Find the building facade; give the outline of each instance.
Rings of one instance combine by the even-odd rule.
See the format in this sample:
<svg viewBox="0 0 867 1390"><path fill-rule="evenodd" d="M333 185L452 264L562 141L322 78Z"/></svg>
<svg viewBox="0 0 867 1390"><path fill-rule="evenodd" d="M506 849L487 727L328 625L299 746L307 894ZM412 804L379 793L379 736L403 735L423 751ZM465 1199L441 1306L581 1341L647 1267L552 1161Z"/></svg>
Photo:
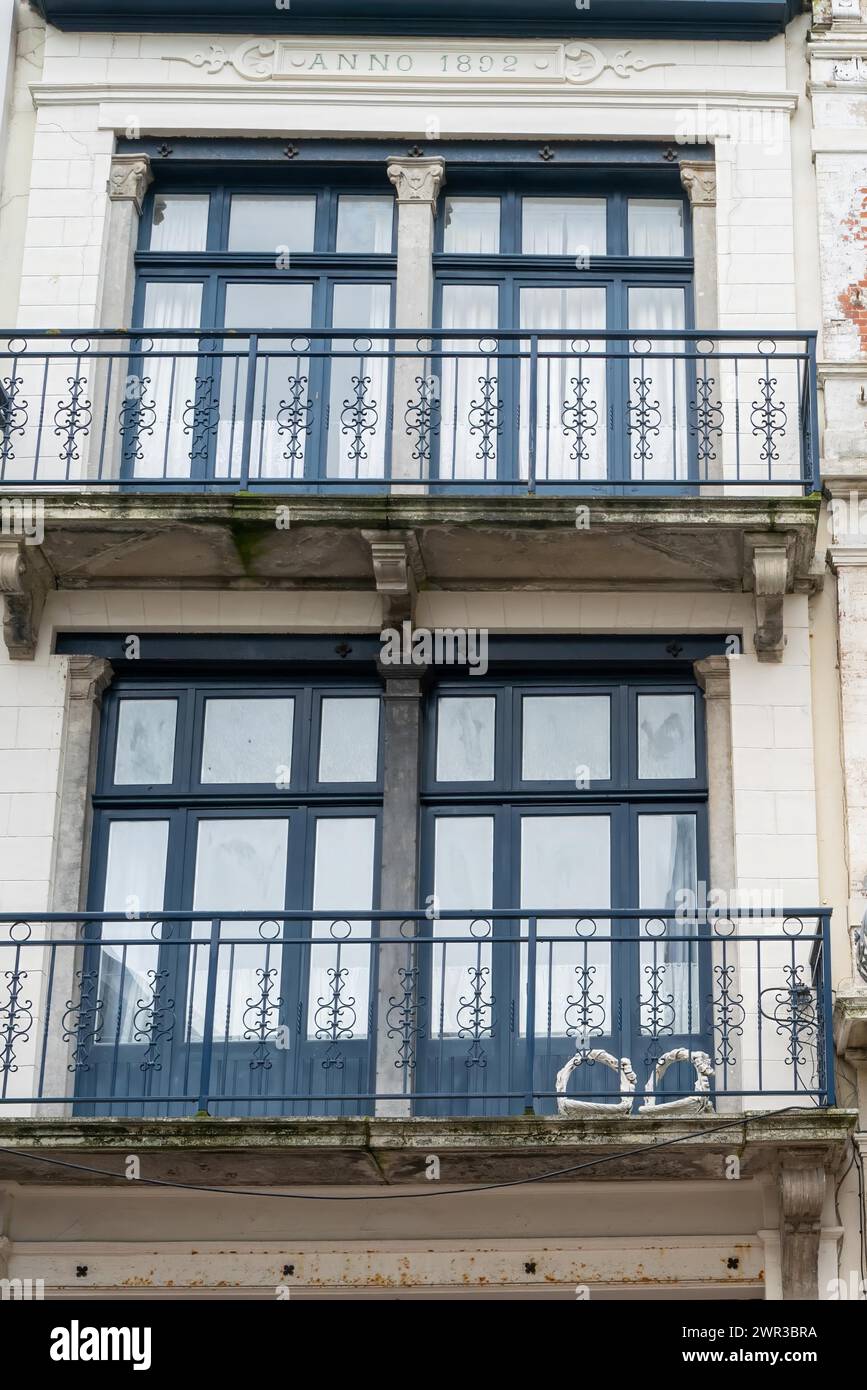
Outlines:
<svg viewBox="0 0 867 1390"><path fill-rule="evenodd" d="M42 1280L56 1296L403 1297L818 1299L865 1296L861 1186L867 1126L867 823L865 526L867 8L862 0L592 0L591 4L429 3L198 3L133 7L124 0L42 0L15 6L0 207L5 325L0 334L0 938L0 1275Z"/></svg>

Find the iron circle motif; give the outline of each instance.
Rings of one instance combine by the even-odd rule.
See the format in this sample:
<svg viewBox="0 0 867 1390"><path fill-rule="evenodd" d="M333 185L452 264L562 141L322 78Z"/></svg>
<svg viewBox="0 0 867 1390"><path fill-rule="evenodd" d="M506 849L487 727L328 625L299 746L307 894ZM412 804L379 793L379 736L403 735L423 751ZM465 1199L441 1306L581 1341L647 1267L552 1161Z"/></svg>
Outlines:
<svg viewBox="0 0 867 1390"><path fill-rule="evenodd" d="M349 921L345 919L340 919L330 923L329 932L333 939L338 940L346 940L351 934L351 925Z"/></svg>
<svg viewBox="0 0 867 1390"><path fill-rule="evenodd" d="M88 353L92 350L92 343L90 339L86 337L75 337L70 344L70 350L76 355L84 355Z"/></svg>
<svg viewBox="0 0 867 1390"><path fill-rule="evenodd" d="M16 357L20 356L26 353L28 349L28 345L27 340L22 337L15 337L8 340L6 348L6 352L10 355Z"/></svg>
<svg viewBox="0 0 867 1390"><path fill-rule="evenodd" d="M363 357L373 351L373 343L371 338L367 337L363 337L353 340L353 350Z"/></svg>
<svg viewBox="0 0 867 1390"><path fill-rule="evenodd" d="M491 355L497 352L497 343L495 339L487 337L479 340L479 351L486 355Z"/></svg>
<svg viewBox="0 0 867 1390"><path fill-rule="evenodd" d="M583 939L589 939L596 935L597 925L593 919L583 918L575 922L574 929L576 935Z"/></svg>
<svg viewBox="0 0 867 1390"><path fill-rule="evenodd" d="M585 338L580 339L573 339L570 345L570 350L575 354L581 356L586 354L591 351L590 341Z"/></svg>
<svg viewBox="0 0 867 1390"><path fill-rule="evenodd" d="M633 340L631 345L634 355L644 357L652 353L653 346L650 340L645 338L637 338Z"/></svg>
<svg viewBox="0 0 867 1390"><path fill-rule="evenodd" d="M257 932L261 939L269 942L278 939L281 930L280 923L273 919L267 919L260 922L257 929ZM273 931L269 934L268 929L272 927Z"/></svg>
<svg viewBox="0 0 867 1390"><path fill-rule="evenodd" d="M796 937L802 935L804 929L802 919L789 916L784 919L783 926L783 930L786 935L790 937Z"/></svg>
<svg viewBox="0 0 867 1390"><path fill-rule="evenodd" d="M652 939L659 939L665 936L667 928L666 924L661 918L650 918L645 921L644 930L646 935Z"/></svg>
<svg viewBox="0 0 867 1390"><path fill-rule="evenodd" d="M775 355L777 348L776 340L766 339L762 339L757 343L756 351L763 356L770 356Z"/></svg>
<svg viewBox="0 0 867 1390"><path fill-rule="evenodd" d="M302 354L307 353L310 349L310 339L305 337L295 337L290 340L290 351L297 354Z"/></svg>
<svg viewBox="0 0 867 1390"><path fill-rule="evenodd" d="M477 940L482 940L490 938L492 931L491 922L477 919L470 924L470 931L473 938Z"/></svg>
<svg viewBox="0 0 867 1390"><path fill-rule="evenodd" d="M9 937L11 941L19 944L28 941L32 935L32 927L30 923L23 920L19 920L12 924L9 931ZM20 931L20 935L15 934Z"/></svg>
<svg viewBox="0 0 867 1390"><path fill-rule="evenodd" d="M713 932L717 937L726 938L733 936L735 929L735 922L730 918L718 918L713 920Z"/></svg>

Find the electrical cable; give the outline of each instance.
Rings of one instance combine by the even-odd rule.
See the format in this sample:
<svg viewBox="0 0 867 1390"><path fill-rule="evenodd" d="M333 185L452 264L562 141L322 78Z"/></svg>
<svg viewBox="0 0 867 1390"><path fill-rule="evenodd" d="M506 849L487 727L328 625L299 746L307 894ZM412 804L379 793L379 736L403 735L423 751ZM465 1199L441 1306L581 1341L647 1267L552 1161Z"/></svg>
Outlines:
<svg viewBox="0 0 867 1390"><path fill-rule="evenodd" d="M214 1195L232 1195L282 1200L347 1202L408 1200L479 1194L486 1192L529 1186L567 1176L610 1163L622 1161L695 1140L696 1136L688 1134L661 1141L650 1146L605 1156L536 1176L468 1187L401 1194L357 1194L335 1195L288 1192L269 1192L239 1188L227 1188L153 1178L128 1178L125 1174L107 1171L41 1154L23 1153L6 1148L0 1150L4 1154L117 1181L141 1183L148 1186L206 1193ZM751 1113L701 1132L702 1138L788 1113L815 1113L811 1107L794 1106L771 1111Z"/></svg>

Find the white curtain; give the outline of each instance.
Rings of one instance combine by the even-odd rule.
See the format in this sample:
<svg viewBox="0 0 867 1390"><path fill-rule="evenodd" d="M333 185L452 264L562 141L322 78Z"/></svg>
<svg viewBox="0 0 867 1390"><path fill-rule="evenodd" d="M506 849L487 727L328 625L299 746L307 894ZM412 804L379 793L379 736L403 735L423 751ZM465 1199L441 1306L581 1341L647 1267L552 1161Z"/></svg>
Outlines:
<svg viewBox="0 0 867 1390"><path fill-rule="evenodd" d="M197 339L162 338L155 334L151 352L168 354L159 358L145 353L135 367L141 378L140 386L132 382L130 389L140 391L142 429L135 429L135 404L128 404L124 413L126 423L125 454L132 457L135 478L189 477L191 472L191 451L198 446L192 428L199 364L195 356L177 357L178 353L196 353L198 346ZM200 325L202 286L197 283L171 282L150 282L145 289L144 328L153 330L196 328ZM149 407L153 407L152 433L148 432L147 422L151 419ZM202 374L208 374L208 363L202 362Z"/></svg>
<svg viewBox="0 0 867 1390"><path fill-rule="evenodd" d="M378 283L336 285L333 294L332 325L335 329L360 329L359 339L346 338L333 340L333 352L354 354L350 357L332 357L327 455L327 475L343 479L383 479L385 475L389 406L389 359L385 356L391 345L388 338L376 338L376 330L387 330L391 323L391 285ZM354 342L371 343L369 351L355 353Z"/></svg>
<svg viewBox="0 0 867 1390"><path fill-rule="evenodd" d="M648 918L642 922L641 977L642 1006L641 1024L643 1032L654 1032L662 1024L662 1031L670 1034L701 1033L703 1024L699 980L699 956L696 924L688 922L688 911L683 920L667 919L663 932L661 919ZM695 903L697 895L696 821L694 815L644 815L639 818L640 900L643 908L677 911L681 901L678 895L687 889Z"/></svg>
<svg viewBox="0 0 867 1390"><path fill-rule="evenodd" d="M604 359L582 357L580 349L585 341L590 351L604 352L605 340L589 338L590 331L606 328L606 291L601 288L566 288L546 287L521 290L521 327L530 330L564 330L569 336L563 339L542 339L539 343L539 362L537 371L536 476L539 481L576 481L604 479L607 475L606 365ZM529 463L531 364L526 358L521 360L520 409L520 453L521 477L528 477ZM522 340L522 352L530 352L529 340Z"/></svg>
<svg viewBox="0 0 867 1390"><path fill-rule="evenodd" d="M472 284L444 285L442 300L442 329L474 330L479 338L444 339L442 361L434 364L434 374L441 375L440 448L439 476L445 479L485 480L497 478L498 435L496 426L501 423L501 413L497 407L502 395L497 355L480 353L479 345L485 334L497 328L499 321L499 291L496 285Z"/></svg>
<svg viewBox="0 0 867 1390"><path fill-rule="evenodd" d="M684 361L674 361L672 355L684 352L683 338L649 340L650 352L634 352L635 342L642 347L641 332L684 330L684 290L674 287L648 287L629 290L630 354L628 364L629 421L632 429L629 439L631 474L635 479L678 480L688 476L688 447L686 374ZM644 415L646 428L642 429L640 414Z"/></svg>

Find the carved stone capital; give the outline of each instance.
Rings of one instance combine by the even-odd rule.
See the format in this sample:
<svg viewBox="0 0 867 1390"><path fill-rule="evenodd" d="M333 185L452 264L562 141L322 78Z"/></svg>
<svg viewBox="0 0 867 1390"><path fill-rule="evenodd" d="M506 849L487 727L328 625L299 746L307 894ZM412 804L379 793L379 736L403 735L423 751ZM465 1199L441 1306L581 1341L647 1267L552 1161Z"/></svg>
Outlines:
<svg viewBox="0 0 867 1390"><path fill-rule="evenodd" d="M715 654L695 662L693 666L697 681L707 700L716 699L731 701L731 670L728 658L722 654Z"/></svg>
<svg viewBox="0 0 867 1390"><path fill-rule="evenodd" d="M784 1160L779 1173L780 1222L783 1296L784 1300L818 1300L818 1266L822 1213L826 1189L825 1167L813 1156L804 1154L801 1160Z"/></svg>
<svg viewBox="0 0 867 1390"><path fill-rule="evenodd" d="M373 569L377 592L383 596L383 627L393 627L407 620L413 622L419 581L425 576L417 539L410 533L363 531L362 535L370 546Z"/></svg>
<svg viewBox="0 0 867 1390"><path fill-rule="evenodd" d="M760 534L745 536L745 563L744 588L754 593L756 631L755 636L755 647L759 661L781 661L786 643L784 628L784 599L791 586L789 543L785 535Z"/></svg>
<svg viewBox="0 0 867 1390"><path fill-rule="evenodd" d="M115 154L112 159L107 187L109 199L113 201L133 201L140 216L144 198L153 179L150 157L143 155L127 155Z"/></svg>
<svg viewBox="0 0 867 1390"><path fill-rule="evenodd" d="M38 546L29 546L25 542L0 540L0 593L3 597L3 636L10 658L14 660L32 660L35 654L39 625L47 593L54 583L53 574Z"/></svg>
<svg viewBox="0 0 867 1390"><path fill-rule="evenodd" d="M68 659L69 699L87 701L100 708L103 694L110 684L115 674L112 665L108 660L87 655L71 655Z"/></svg>
<svg viewBox="0 0 867 1390"><path fill-rule="evenodd" d="M715 165L706 162L690 161L681 161L680 166L681 181L693 207L715 207L717 200L717 178Z"/></svg>
<svg viewBox="0 0 867 1390"><path fill-rule="evenodd" d="M439 193L445 181L445 161L440 157L412 159L393 159L388 162L387 169L388 178L395 187L398 203L418 203L427 204L434 212Z"/></svg>

